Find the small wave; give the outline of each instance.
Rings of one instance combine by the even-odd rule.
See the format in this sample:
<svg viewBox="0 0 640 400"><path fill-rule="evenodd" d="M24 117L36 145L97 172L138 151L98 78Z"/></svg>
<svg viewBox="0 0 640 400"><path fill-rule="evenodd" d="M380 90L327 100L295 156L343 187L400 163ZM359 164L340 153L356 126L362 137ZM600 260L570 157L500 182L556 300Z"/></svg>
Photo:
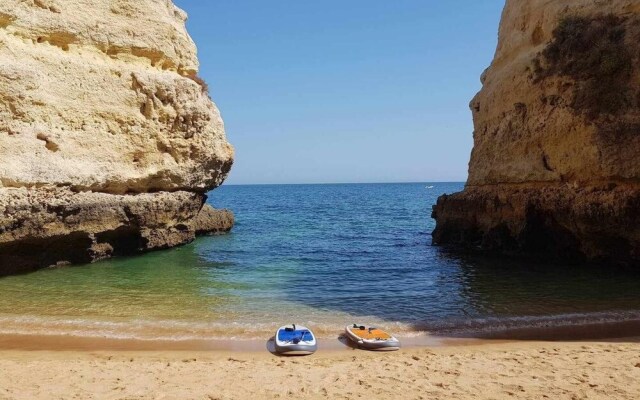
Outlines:
<svg viewBox="0 0 640 400"><path fill-rule="evenodd" d="M75 317L20 316L10 315L0 315L0 335L68 336L94 338L151 341L245 340L258 340L270 337L276 329L286 322L280 321L245 322L218 321L152 320L105 320ZM334 338L341 334L348 323L360 323L377 326L392 332L401 339L429 335L449 337L499 337L506 332L529 330L547 331L551 332L555 329L603 324L612 324L636 322L640 330L640 311L617 311L619 312L583 313L542 316L493 317L435 321L424 323L412 323L383 321L373 317L363 317L347 316L334 320L311 320L298 322L311 327L319 338L326 339Z"/></svg>
<svg viewBox="0 0 640 400"><path fill-rule="evenodd" d="M582 313L565 314L546 316L525 316L474 318L462 320L454 320L417 324L415 329L427 331L431 334L443 336L491 336L501 333L516 330L562 328L604 324L611 324L640 321L640 311L612 311L610 312Z"/></svg>
<svg viewBox="0 0 640 400"><path fill-rule="evenodd" d="M181 321L171 320L138 320L118 321L98 320L82 318L62 318L38 316L21 316L1 315L0 320L0 335L70 336L92 338L150 341L185 341L208 340L255 340L269 338L283 322L226 322L222 321L210 322ZM307 326L312 327L317 336L324 339L334 338L341 334L346 323L340 322L319 322L311 320L299 322ZM408 337L420 335L408 324L379 321L372 318L360 318L352 321L374 323L384 329L388 329Z"/></svg>

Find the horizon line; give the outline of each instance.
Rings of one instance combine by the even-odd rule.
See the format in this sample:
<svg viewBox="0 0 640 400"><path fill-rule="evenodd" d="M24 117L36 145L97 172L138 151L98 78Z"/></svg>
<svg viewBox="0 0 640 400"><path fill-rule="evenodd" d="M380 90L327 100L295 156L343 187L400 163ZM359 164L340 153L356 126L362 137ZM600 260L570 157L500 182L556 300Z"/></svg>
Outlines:
<svg viewBox="0 0 640 400"><path fill-rule="evenodd" d="M347 185L370 184L374 185L389 184L430 184L459 183L466 184L466 180L464 181L401 181L389 182L391 181L383 182L327 182L305 183L224 183L218 187L227 186L263 186L286 185Z"/></svg>

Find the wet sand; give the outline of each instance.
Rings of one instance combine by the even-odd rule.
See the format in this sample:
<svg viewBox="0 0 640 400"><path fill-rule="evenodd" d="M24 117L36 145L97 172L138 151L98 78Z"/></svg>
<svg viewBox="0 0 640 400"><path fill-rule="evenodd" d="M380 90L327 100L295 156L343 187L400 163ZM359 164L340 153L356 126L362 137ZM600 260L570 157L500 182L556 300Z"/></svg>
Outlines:
<svg viewBox="0 0 640 400"><path fill-rule="evenodd" d="M262 340L244 338L228 339L174 340L120 339L109 337L58 335L0 334L0 350L53 351L218 351L251 352L272 351L271 339L267 333ZM578 341L617 341L640 336L640 320L562 326L550 326L519 328L504 330L497 330L485 333L479 332L471 332L448 337L416 332L410 336L398 335L402 342L404 348L413 348L474 345L503 343L521 341L573 342ZM320 351L339 351L348 349L351 343L339 333L335 332L333 337L327 336L318 338Z"/></svg>
<svg viewBox="0 0 640 400"><path fill-rule="evenodd" d="M263 340L246 339L228 340L189 340L179 341L122 339L91 337L82 337L62 335L6 335L0 335L0 350L51 351L215 351L250 352L273 351L273 337ZM483 342L477 339L457 338L445 338L426 335L420 335L411 337L400 337L405 348L432 347L438 347L456 344L470 344ZM351 342L339 335L332 339L326 338L318 338L319 348L323 351L331 351L350 350Z"/></svg>
<svg viewBox="0 0 640 400"><path fill-rule="evenodd" d="M343 345L337 348L324 348L313 356L290 358L274 356L263 348L200 350L84 350L68 351L2 350L0 354L0 399L194 399L281 398L292 397L304 399L328 398L479 399L640 399L640 344L636 338L594 342L544 342L530 341L508 342L448 342L446 346L424 347L409 347L395 353L375 353L356 350Z"/></svg>

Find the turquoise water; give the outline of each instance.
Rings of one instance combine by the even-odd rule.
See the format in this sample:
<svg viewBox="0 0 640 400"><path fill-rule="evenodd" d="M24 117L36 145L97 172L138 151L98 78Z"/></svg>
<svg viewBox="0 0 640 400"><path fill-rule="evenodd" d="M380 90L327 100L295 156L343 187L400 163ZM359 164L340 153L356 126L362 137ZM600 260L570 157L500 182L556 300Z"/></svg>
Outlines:
<svg viewBox="0 0 640 400"><path fill-rule="evenodd" d="M27 275L0 279L0 333L31 333L150 339L260 338L284 324L295 322L314 328L320 337L334 335L350 322L375 324L406 337L424 332L446 334L487 331L515 327L560 325L640 319L640 276L604 268L594 269L459 256L430 245L434 221L430 218L431 208L439 195L462 190L460 183L413 184L225 186L211 193L209 201L216 207L233 209L238 223L230 235L201 238L188 246L131 258L112 260L92 265L46 270Z"/></svg>

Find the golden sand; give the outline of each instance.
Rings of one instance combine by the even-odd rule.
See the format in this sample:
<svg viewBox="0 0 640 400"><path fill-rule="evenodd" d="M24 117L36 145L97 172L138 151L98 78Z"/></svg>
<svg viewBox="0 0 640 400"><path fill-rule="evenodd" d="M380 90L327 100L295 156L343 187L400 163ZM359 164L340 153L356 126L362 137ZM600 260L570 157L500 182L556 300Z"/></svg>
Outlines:
<svg viewBox="0 0 640 400"><path fill-rule="evenodd" d="M632 340L616 342L519 342L427 348L411 348L392 353L375 353L345 348L341 350L321 350L313 356L300 358L281 358L264 351L44 351L0 350L0 399L261 399L266 398L327 399L546 399L640 399L640 344Z"/></svg>

